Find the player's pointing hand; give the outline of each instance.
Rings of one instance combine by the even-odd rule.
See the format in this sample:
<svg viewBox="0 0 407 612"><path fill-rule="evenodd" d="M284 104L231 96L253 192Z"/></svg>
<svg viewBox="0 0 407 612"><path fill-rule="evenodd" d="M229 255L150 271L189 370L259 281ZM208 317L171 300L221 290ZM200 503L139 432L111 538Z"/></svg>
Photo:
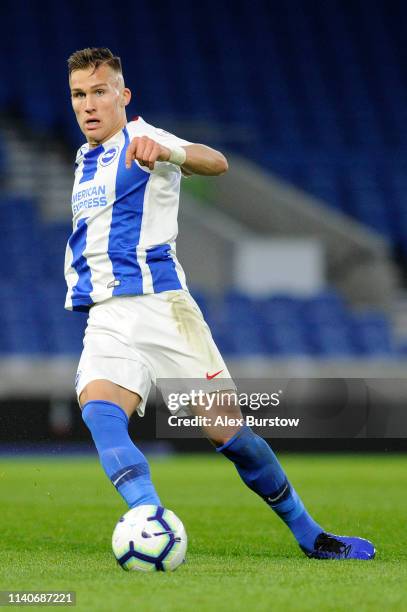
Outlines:
<svg viewBox="0 0 407 612"><path fill-rule="evenodd" d="M156 161L168 161L171 153L170 149L161 145L152 139L146 136L136 137L132 139L127 148L126 155L126 168L130 168L133 160L136 160L141 166L147 166L150 170L154 170L154 165Z"/></svg>

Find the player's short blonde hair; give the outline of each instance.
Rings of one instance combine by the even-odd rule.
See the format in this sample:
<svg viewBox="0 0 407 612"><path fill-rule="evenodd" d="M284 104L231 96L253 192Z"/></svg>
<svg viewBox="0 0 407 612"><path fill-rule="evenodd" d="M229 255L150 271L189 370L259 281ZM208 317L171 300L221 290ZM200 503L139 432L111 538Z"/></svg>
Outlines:
<svg viewBox="0 0 407 612"><path fill-rule="evenodd" d="M107 48L97 47L93 47L76 51L67 59L69 75L70 76L73 71L86 69L92 67L96 70L100 65L105 64L109 65L115 72L122 74L122 66L120 57L116 56Z"/></svg>

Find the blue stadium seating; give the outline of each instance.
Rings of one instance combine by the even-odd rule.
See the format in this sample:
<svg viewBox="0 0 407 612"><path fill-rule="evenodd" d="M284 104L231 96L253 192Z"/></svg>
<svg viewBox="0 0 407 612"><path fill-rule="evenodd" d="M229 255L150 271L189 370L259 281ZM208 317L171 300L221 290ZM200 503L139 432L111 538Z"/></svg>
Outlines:
<svg viewBox="0 0 407 612"><path fill-rule="evenodd" d="M252 142L266 142L277 150L299 151L298 147L329 150L362 149L405 146L407 134L404 98L406 86L402 58L407 7L403 3L373 2L315 3L311 6L304 0L284 2L256 0L249 5L246 0L235 0L232 10L220 2L215 12L205 0L192 6L185 0L179 0L176 13L170 5L122 1L120 11L108 0L98 0L98 10L92 11L92 37L86 21L73 2L42 0L40 5L3 0L0 7L4 41L14 62L8 62L3 54L0 66L5 77L0 87L0 108L15 103L27 119L44 128L65 125L67 138L76 140L65 121L70 113L65 69L67 56L74 50L91 44L110 46L122 56L128 81L135 92L134 111L144 114L167 114L182 119L212 120L224 124L248 126L253 136ZM150 49L148 63L145 59L145 49Z"/></svg>
<svg viewBox="0 0 407 612"><path fill-rule="evenodd" d="M368 312L358 315L353 318L352 333L354 338L354 342L359 353L363 355L382 357L387 357L395 353L395 349L390 328L389 322L383 314L379 312Z"/></svg>
<svg viewBox="0 0 407 612"><path fill-rule="evenodd" d="M370 311L353 313L336 291L328 290L305 300L288 295L276 295L261 299L255 299L233 290L218 298L196 290L195 295L222 353L242 357L253 355L264 356L294 357L299 355L328 358L342 358L354 356L390 358L397 354L390 325L383 313ZM86 314L64 311L65 287L63 279L63 264L65 247L70 231L70 223L45 224L38 217L36 203L27 198L0 198L0 223L4 238L0 243L0 354L16 354L39 355L65 354L78 355L81 350Z"/></svg>
<svg viewBox="0 0 407 612"><path fill-rule="evenodd" d="M63 278L63 265L65 245L70 232L69 224L58 224L46 227L37 216L37 205L29 199L22 198L2 197L0 201L0 222L3 238L0 242L0 302L2 306L0 313L0 353L35 354L69 353L78 354L81 349L85 317L80 314L76 316L64 311L65 289Z"/></svg>
<svg viewBox="0 0 407 612"><path fill-rule="evenodd" d="M230 293L217 300L212 298L204 302L206 316L217 342L223 353L230 355L243 356L251 354L285 357L306 356L335 359L357 357L390 358L398 354L392 336L391 326L383 313L368 311L354 314L335 291L330 290L308 299L301 299L285 295L256 300L235 292ZM198 303L203 303L202 293L198 299Z"/></svg>
<svg viewBox="0 0 407 612"><path fill-rule="evenodd" d="M178 0L176 13L169 3L138 3L123 0L118 10L109 0L101 0L91 14L92 29L77 4L66 0L22 3L4 0L0 5L3 44L8 53L0 53L0 113L17 112L33 130L62 134L72 148L83 140L70 107L65 58L76 49L88 46L109 46L122 56L126 79L134 94L129 116L140 114L152 121L167 116L170 120L213 124L219 136L208 139L208 144L223 146L243 154L380 233L407 257L407 127L406 116L407 82L404 61L407 4L382 0L310 3L305 0L272 1L266 0L235 0L233 4L201 2L193 4ZM0 352L25 352L29 354L79 352L86 316L63 312L64 287L61 281L65 243L70 231L68 224L43 225L38 218L34 202L20 198L0 198L0 226L6 239L0 240L0 299L4 307L0 312ZM352 313L336 292L328 292L308 300L297 300L285 295L258 301L232 293L219 300L203 295L197 296L222 351L228 354L306 355L332 357L355 355L385 357L395 354L389 323L381 313ZM0 141L0 176L5 172L6 156Z"/></svg>
<svg viewBox="0 0 407 612"><path fill-rule="evenodd" d="M92 11L92 36L90 41L87 22L74 3L64 0L57 3L43 0L40 5L5 0L0 5L3 41L13 62L8 62L6 53L1 55L0 111L17 110L36 129L62 132L74 146L83 141L70 107L65 67L67 56L76 49L92 44L110 46L122 56L126 77L135 94L129 116L140 113L150 119L167 115L172 120L210 122L219 127L219 143L246 155L378 231L407 254L407 216L405 212L407 129L406 114L407 84L403 60L407 4L382 0L310 4L304 0L291 0L287 2L235 0L232 10L221 2L215 9L205 0L192 6L185 0L179 0L176 13L166 4L135 3L123 0L119 12L109 0L99 0L97 10ZM151 50L146 61L145 49Z"/></svg>
<svg viewBox="0 0 407 612"><path fill-rule="evenodd" d="M287 295L274 296L264 299L255 299L233 290L219 299L197 292L195 297L202 308L220 349L224 354L243 357L251 355L287 357L302 355L336 358L354 356L375 357L391 357L396 355L390 327L384 315L379 312L352 313L338 294L331 289L312 298L300 299ZM4 238L0 243L0 301L2 305L0 312L0 354L80 354L86 314L69 313L64 310L65 288L63 277L63 263L66 240L70 233L69 223L45 224L38 218L35 202L22 198L1 198L0 203L0 223Z"/></svg>

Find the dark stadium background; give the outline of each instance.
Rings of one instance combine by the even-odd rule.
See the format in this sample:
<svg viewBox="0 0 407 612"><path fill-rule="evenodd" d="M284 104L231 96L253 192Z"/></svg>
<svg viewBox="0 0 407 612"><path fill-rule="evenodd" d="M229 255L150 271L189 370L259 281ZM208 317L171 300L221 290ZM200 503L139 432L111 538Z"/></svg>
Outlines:
<svg viewBox="0 0 407 612"><path fill-rule="evenodd" d="M63 256L70 229L70 194L72 160L82 138L71 110L65 60L74 50L88 46L108 46L122 58L126 81L134 93L129 118L139 114L148 121L194 141L206 143L227 153L231 169L225 178L186 181L181 205L179 252L195 296L235 377L402 379L407 371L407 83L406 62L407 6L400 2L371 1L309 2L305 0L210 2L120 2L120 7L106 0L95 3L72 1L10 2L1 2L0 91L0 448L7 452L42 450L53 452L90 449L89 436L80 419L74 396L73 383L86 316L64 311ZM295 291L245 292L239 281L238 252L241 232L253 241L313 240L321 246L324 283L317 291L299 294ZM402 427L398 435L331 439L277 440L275 448L315 450L406 449ZM144 420L134 419L132 433L152 450L203 450L209 447L203 440L155 441L154 401ZM383 396L383 412L393 405L394 397ZM283 262L258 260L260 270ZM401 383L395 393L398 404L403 399Z"/></svg>

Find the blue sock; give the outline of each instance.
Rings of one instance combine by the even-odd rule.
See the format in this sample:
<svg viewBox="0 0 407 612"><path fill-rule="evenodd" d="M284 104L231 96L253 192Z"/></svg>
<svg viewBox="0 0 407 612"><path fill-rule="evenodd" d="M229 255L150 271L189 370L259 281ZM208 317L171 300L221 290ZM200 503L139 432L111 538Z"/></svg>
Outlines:
<svg viewBox="0 0 407 612"><path fill-rule="evenodd" d="M98 452L101 463L107 475L130 508L144 504L162 505L151 481L149 466L146 459L139 449L134 445L128 434L128 418L125 412L117 405L107 401L99 400L86 403L83 408L82 417L90 431Z"/></svg>
<svg viewBox="0 0 407 612"><path fill-rule="evenodd" d="M315 538L324 530L310 517L301 500L289 482L277 458L265 440L253 432L248 426L244 426L228 441L222 446L215 449L232 461L245 484L263 498L267 503L287 525L300 545L307 549L313 550Z"/></svg>

